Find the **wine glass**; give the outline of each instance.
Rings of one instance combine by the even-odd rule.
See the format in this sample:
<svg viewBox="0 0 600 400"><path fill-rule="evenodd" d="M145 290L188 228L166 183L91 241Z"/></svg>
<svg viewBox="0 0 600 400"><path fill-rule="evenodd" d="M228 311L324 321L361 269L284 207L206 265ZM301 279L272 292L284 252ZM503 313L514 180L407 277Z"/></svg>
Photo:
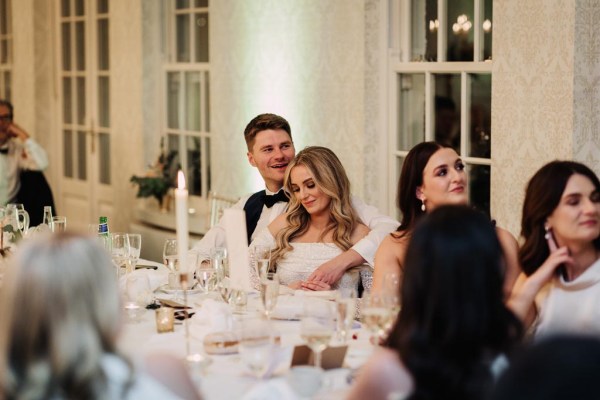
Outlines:
<svg viewBox="0 0 600 400"><path fill-rule="evenodd" d="M337 325L336 329L337 333L337 337L342 343L346 343L348 339L348 335L352 327L356 312L357 290L353 288L339 288L336 300L336 313L337 311L336 319Z"/></svg>
<svg viewBox="0 0 600 400"><path fill-rule="evenodd" d="M134 271L140 257L141 245L142 238L140 234L127 233L127 237L129 244L129 267L130 271Z"/></svg>
<svg viewBox="0 0 600 400"><path fill-rule="evenodd" d="M267 272L269 271L270 258L271 254L271 250L270 246L262 245L256 245L253 249L253 260L255 264L255 268L259 279Z"/></svg>
<svg viewBox="0 0 600 400"><path fill-rule="evenodd" d="M315 366L321 369L321 357L322 353L327 347L335 329L333 303L318 299L305 299L303 311L300 323L301 337L304 339L315 355Z"/></svg>
<svg viewBox="0 0 600 400"><path fill-rule="evenodd" d="M211 267L216 271L217 282L221 282L224 277L227 276L227 268L228 264L227 253L227 249L224 247L216 247L211 250Z"/></svg>
<svg viewBox="0 0 600 400"><path fill-rule="evenodd" d="M170 273L175 273L178 269L177 261L178 259L178 244L176 239L166 239L163 248L163 259L164 265L172 272Z"/></svg>
<svg viewBox="0 0 600 400"><path fill-rule="evenodd" d="M271 272L266 272L261 276L260 281L260 292L262 303L264 308L265 316L269 319L276 305L279 292L279 278L277 273Z"/></svg>
<svg viewBox="0 0 600 400"><path fill-rule="evenodd" d="M126 270L126 263L128 262L130 250L129 249L129 243L128 238L126 233L110 233L111 247L111 258L117 269L117 276L121 276Z"/></svg>
<svg viewBox="0 0 600 400"><path fill-rule="evenodd" d="M386 305L384 297L376 293L365 293L361 303L361 319L371 334L371 341L376 347L379 343L379 341L385 333L386 326L391 315L391 311Z"/></svg>
<svg viewBox="0 0 600 400"><path fill-rule="evenodd" d="M204 265L200 264L200 266L195 270L196 276L196 280L198 281L199 287L205 295L214 289L214 282L215 270Z"/></svg>
<svg viewBox="0 0 600 400"><path fill-rule="evenodd" d="M255 377L260 379L267 372L271 358L273 344L272 344L270 324L267 321L259 319L251 319L242 321L241 329L239 333L239 352L241 359Z"/></svg>

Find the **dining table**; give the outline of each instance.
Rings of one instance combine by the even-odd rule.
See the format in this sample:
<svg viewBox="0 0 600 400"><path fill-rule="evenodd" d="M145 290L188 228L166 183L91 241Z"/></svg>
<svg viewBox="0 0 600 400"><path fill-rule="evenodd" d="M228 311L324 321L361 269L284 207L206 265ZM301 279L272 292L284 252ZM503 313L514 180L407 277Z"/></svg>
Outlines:
<svg viewBox="0 0 600 400"><path fill-rule="evenodd" d="M168 289L169 270L161 264L140 259L141 267L130 274L147 275L152 283L153 301L168 300L189 306L188 313L193 314L188 320L176 321L172 332L158 333L154 309L145 309L133 316L124 311L125 324L119 342L120 350L133 359L139 359L148 354L165 353L181 358L187 364L192 378L204 399L300 399L304 398L325 399L337 399L344 398L356 373L374 351L375 347L371 342L369 332L356 320L343 342L335 332L330 346L347 346L347 350L340 367L322 371L320 388L308 398L294 391L294 375L291 368L292 356L296 347L305 344L300 334L300 322L297 313L276 313L268 320L269 328L278 339L278 344L274 346L269 367L266 375L258 378L249 371L239 354L208 354L204 347L203 340L210 332L226 330L236 333L247 319L265 318L259 292L248 292L246 307L234 309L223 300L217 291L204 292L196 289L187 291L184 297L182 291ZM283 287L278 302L282 305L299 307L312 294L293 291ZM214 325L216 318L208 312L225 309L226 327ZM120 278L123 291L127 276Z"/></svg>

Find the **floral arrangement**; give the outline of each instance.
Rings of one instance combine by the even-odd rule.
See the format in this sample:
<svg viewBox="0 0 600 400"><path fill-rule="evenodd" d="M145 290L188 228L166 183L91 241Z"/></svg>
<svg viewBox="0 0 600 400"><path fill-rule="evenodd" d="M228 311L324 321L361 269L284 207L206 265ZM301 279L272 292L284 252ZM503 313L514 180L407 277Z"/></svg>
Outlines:
<svg viewBox="0 0 600 400"><path fill-rule="evenodd" d="M168 153L164 151L164 138L161 138L161 142L160 147L161 151L156 163L150 166L149 170L145 176L139 176L133 175L129 181L138 186L137 198L153 197L157 199L160 206L162 206L164 196L168 193L169 189L175 187L176 172L179 167L178 165L173 165L178 153L173 150Z"/></svg>

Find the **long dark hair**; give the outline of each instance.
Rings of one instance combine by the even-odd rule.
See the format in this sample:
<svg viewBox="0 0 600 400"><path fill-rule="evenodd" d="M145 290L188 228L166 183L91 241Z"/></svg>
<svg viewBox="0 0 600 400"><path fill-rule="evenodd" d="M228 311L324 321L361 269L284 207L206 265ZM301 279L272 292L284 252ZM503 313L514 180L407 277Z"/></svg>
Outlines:
<svg viewBox="0 0 600 400"><path fill-rule="evenodd" d="M503 253L494 228L487 216L467 206L448 205L437 208L421 220L414 230L407 251L405 268L401 291L402 308L397 322L389 336L386 345L398 352L401 359L408 369L414 381L415 389L410 399L481 399L487 393L492 382L490 364L497 355L507 353L522 335L522 326L516 317L508 310L503 301Z"/></svg>
<svg viewBox="0 0 600 400"><path fill-rule="evenodd" d="M397 229L398 234L393 234L398 238L410 233L414 227L417 220L426 213L421 210L422 203L416 196L416 191L423 183L423 172L431 156L439 150L447 146L432 141L419 143L411 149L404 160L398 184L397 195L397 205L402 215L401 225Z"/></svg>
<svg viewBox="0 0 600 400"><path fill-rule="evenodd" d="M583 164L571 161L552 161L539 169L530 180L527 187L522 211L521 230L521 235L524 239L524 243L519 252L519 260L525 273L529 275L533 274L549 256L549 247L544 237L545 233L544 227L546 220L554 211L559 203L568 181L573 174L580 174L590 179L597 191L600 191L600 181L594 172ZM595 248L600 249L600 236L593 241Z"/></svg>

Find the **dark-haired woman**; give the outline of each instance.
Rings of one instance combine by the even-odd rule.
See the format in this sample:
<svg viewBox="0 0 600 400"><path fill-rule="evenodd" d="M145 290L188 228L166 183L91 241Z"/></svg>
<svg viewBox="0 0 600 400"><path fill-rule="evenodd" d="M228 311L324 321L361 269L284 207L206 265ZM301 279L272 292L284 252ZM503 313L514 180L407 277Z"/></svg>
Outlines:
<svg viewBox="0 0 600 400"><path fill-rule="evenodd" d="M412 148L404 161L398 187L398 206L402 214L402 221L396 232L387 236L378 248L375 258L375 267L373 281L373 291L381 291L384 280L387 274L394 273L401 277L404 267L406 249L416 222L427 213L442 205L455 204L468 204L468 183L464 164L460 157L453 149L434 142L423 142ZM505 264L504 285L504 292L508 297L517 278L521 271L517 259L518 246L514 237L506 230L496 227L496 232L504 253Z"/></svg>
<svg viewBox="0 0 600 400"><path fill-rule="evenodd" d="M559 331L600 332L600 182L596 174L583 164L569 161L554 161L543 166L531 179L526 190L522 219L522 234L524 241L519 256L525 274L520 277L513 292L509 304L528 326L532 324L537 334L554 333Z"/></svg>
<svg viewBox="0 0 600 400"><path fill-rule="evenodd" d="M506 355L520 338L522 329L519 321L505 305L503 299L503 253L494 228L487 217L466 206L441 206L428 215L414 230L407 252L401 293L402 307L399 317L383 348L374 354L362 370L350 395L350 399L386 399L390 398L423 399L484 399L499 371L506 363Z"/></svg>

